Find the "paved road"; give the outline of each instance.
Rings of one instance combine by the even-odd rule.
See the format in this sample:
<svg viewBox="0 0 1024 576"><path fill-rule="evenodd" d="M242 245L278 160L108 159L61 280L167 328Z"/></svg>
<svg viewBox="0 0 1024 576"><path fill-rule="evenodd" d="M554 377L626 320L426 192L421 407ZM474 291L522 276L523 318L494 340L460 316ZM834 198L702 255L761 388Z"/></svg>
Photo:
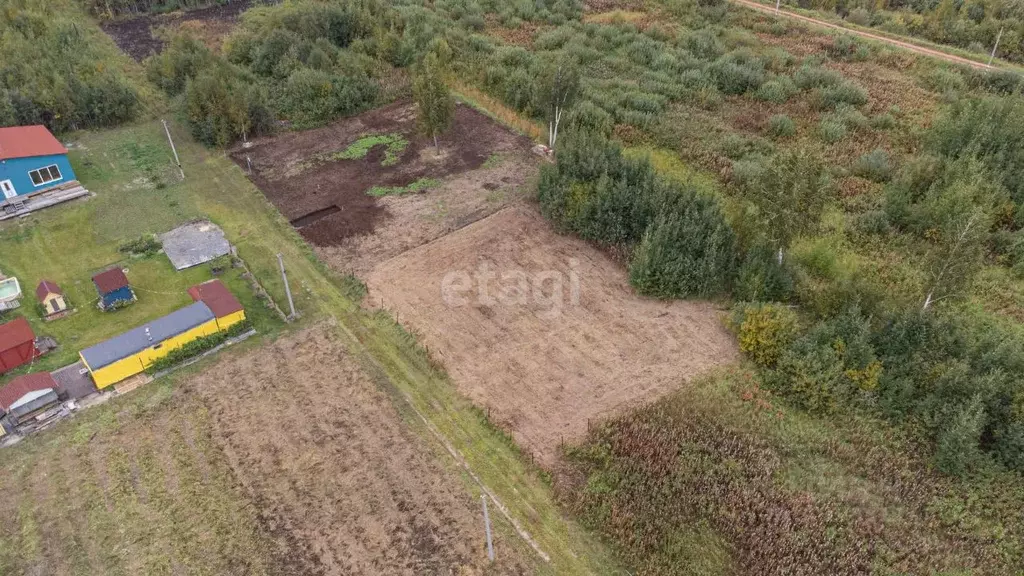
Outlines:
<svg viewBox="0 0 1024 576"><path fill-rule="evenodd" d="M916 53L942 59L953 63L964 64L979 69L995 69L995 67L955 55L883 36L848 28L825 21L803 16L781 8L778 14L792 19L838 30L851 34L875 40L897 46ZM730 0L731 2L748 7L752 9L771 14L776 14L774 6L765 5L751 0Z"/></svg>

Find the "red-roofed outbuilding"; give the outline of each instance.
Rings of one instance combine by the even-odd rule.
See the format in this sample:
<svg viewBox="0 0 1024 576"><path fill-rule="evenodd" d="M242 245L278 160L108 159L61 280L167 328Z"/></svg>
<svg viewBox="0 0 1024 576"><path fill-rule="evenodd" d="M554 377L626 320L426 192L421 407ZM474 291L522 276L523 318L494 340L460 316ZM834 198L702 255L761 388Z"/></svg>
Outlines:
<svg viewBox="0 0 1024 576"><path fill-rule="evenodd" d="M243 306L224 284L217 278L189 288L188 292L195 302L204 302L215 315L220 330L225 330L231 326L245 320L245 314Z"/></svg>
<svg viewBox="0 0 1024 576"><path fill-rule="evenodd" d="M35 345L35 335L27 320L23 316L0 326L0 373L6 372L30 362L41 355Z"/></svg>

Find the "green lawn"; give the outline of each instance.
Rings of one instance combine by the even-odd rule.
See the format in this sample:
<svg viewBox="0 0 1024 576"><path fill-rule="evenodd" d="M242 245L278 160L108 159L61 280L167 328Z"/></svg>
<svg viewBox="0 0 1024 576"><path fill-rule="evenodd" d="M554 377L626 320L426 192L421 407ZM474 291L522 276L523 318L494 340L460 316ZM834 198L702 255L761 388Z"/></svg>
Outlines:
<svg viewBox="0 0 1024 576"><path fill-rule="evenodd" d="M70 157L79 179L96 197L51 208L0 225L0 271L19 278L23 291L22 308L5 315L5 321L19 315L27 317L38 335L53 336L60 347L31 365L7 374L5 379L27 371L50 370L75 361L80 350L192 303L186 288L214 277L212 267L225 269L222 277L246 308L251 319L261 331L272 330L280 323L263 303L258 300L239 270L227 258L178 272L163 254L133 259L118 251L119 244L146 234L161 233L190 220L205 216L198 178L180 182L159 124L150 124L113 132L80 135ZM115 265L124 267L138 301L126 308L106 313L97 308L98 295L91 280L92 274ZM55 282L62 287L75 312L67 317L44 323L36 306L34 287L44 278ZM268 290L279 286L273 264L265 253L260 254L257 277L271 275Z"/></svg>

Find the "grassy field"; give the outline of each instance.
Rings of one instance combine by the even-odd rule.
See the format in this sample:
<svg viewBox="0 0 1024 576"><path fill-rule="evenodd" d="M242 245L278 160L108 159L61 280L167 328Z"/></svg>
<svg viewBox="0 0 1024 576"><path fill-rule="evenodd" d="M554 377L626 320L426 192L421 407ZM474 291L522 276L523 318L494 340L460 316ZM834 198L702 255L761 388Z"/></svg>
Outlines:
<svg viewBox="0 0 1024 576"><path fill-rule="evenodd" d="M673 566L690 565L692 574L791 574L795 566L815 565L828 574L1018 574L1024 551L1018 518L1024 495L1016 474L1004 473L982 482L956 479L933 471L910 435L877 419L852 417L819 418L789 407L762 387L754 370L740 365L713 375L658 402L595 427L588 441L567 451L570 465L559 477L559 493L585 523L623 545L620 553L643 573L673 573Z"/></svg>

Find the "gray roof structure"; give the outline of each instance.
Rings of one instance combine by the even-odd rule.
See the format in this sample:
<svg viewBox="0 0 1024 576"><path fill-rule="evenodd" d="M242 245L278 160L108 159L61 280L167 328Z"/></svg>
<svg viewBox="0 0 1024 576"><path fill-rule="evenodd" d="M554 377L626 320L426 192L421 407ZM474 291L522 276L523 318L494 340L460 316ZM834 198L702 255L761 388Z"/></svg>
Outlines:
<svg viewBox="0 0 1024 576"><path fill-rule="evenodd" d="M156 344L187 331L215 318L214 314L205 303L197 302L156 320L86 349L80 353L91 370L96 370L128 357Z"/></svg>
<svg viewBox="0 0 1024 576"><path fill-rule="evenodd" d="M230 252L230 244L226 238L222 229L209 221L198 221L181 226L161 235L160 239L165 253L171 261L176 270L183 270L213 260Z"/></svg>

